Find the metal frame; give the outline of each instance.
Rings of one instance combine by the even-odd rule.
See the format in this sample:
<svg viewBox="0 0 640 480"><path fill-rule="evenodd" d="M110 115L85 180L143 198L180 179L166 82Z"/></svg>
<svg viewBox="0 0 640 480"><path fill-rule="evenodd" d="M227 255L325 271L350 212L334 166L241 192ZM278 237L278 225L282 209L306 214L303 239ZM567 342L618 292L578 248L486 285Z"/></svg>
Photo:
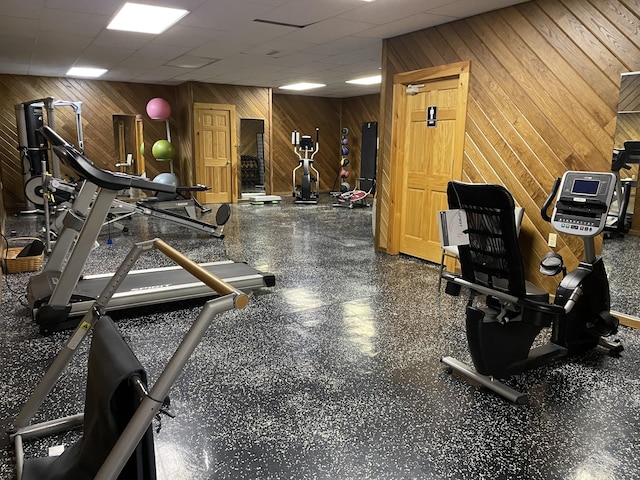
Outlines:
<svg viewBox="0 0 640 480"><path fill-rule="evenodd" d="M305 148L300 150L299 146L300 142L300 133L297 131L292 132L292 141L294 152L299 157L299 164L293 170L292 175L293 193L296 198L295 203L308 204L316 204L319 193L320 175L313 165L314 159L319 150L319 144L318 137L319 129L316 127L316 136L315 147L313 151ZM300 196L296 195L296 170L303 168L301 183L301 189ZM305 176L309 176L309 199L304 199L305 181ZM310 182L310 176L312 170L316 176L315 182ZM311 183L315 183L315 192L312 190ZM304 151L304 157L299 153ZM310 151L311 153L309 158Z"/></svg>
<svg viewBox="0 0 640 480"><path fill-rule="evenodd" d="M155 248L163 253L176 263L221 296L206 303L184 337L150 391L144 395L140 405L110 452L95 478L99 480L116 479L160 408L171 387L205 334L215 316L222 312L246 307L248 303L247 295L206 270L161 240L155 239L135 244L91 308L79 323L17 416L10 431L10 437L15 446L17 479L22 480L24 461L23 440L68 430L82 424L83 418L81 414L31 425L32 419L66 368L79 346L95 325L105 314L105 308L136 261L143 253Z"/></svg>

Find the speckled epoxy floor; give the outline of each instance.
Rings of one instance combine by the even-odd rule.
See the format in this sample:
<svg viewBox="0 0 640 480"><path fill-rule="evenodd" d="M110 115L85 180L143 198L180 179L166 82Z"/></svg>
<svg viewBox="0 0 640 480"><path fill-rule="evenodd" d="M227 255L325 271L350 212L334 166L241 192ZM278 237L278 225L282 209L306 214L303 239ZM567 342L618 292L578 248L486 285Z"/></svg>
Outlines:
<svg viewBox="0 0 640 480"><path fill-rule="evenodd" d="M622 357L615 360L597 351L512 378L511 385L531 393L532 406L514 406L445 372L438 359L446 354L469 362L464 333L464 298L437 297L437 267L421 261L373 252L370 210L332 209L328 197L316 206L295 206L287 198L281 205L236 205L223 242L170 224L139 218L130 221L130 234L113 234L114 245L107 245L105 234L86 267L87 274L113 270L134 240L159 236L197 261L225 259L242 260L277 277L275 288L254 293L246 310L225 313L215 321L170 394L176 419L163 419L161 432L155 436L160 479L574 479L638 479L640 434L640 332L622 327L619 337L626 347ZM29 274L15 274L4 277L0 324L0 419L3 432L64 340L64 332L42 338L19 302ZM183 304L174 312L143 311L118 320L118 325L153 380L199 308ZM83 403L85 362L88 345L84 345L37 418L51 418L80 411ZM0 479L13 478L12 448L4 442L0 454ZM21 235L34 233L38 220L10 218L7 225ZM140 259L140 267L167 262L156 254ZM43 442L35 442L28 454L42 454ZM73 435L65 435L53 443L72 441Z"/></svg>

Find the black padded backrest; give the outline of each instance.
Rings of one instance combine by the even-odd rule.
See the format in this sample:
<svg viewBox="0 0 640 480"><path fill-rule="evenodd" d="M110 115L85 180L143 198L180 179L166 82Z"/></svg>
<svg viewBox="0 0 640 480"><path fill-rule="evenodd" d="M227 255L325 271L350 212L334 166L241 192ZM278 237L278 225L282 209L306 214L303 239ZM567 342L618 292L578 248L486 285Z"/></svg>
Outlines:
<svg viewBox="0 0 640 480"><path fill-rule="evenodd" d="M459 245L459 256L463 278L469 281L503 291L517 297L525 297L526 290L523 264L518 242L518 237L514 212L515 204L512 195L502 186L489 184L474 184L452 181L448 185L447 192L449 208L466 210L470 245Z"/></svg>

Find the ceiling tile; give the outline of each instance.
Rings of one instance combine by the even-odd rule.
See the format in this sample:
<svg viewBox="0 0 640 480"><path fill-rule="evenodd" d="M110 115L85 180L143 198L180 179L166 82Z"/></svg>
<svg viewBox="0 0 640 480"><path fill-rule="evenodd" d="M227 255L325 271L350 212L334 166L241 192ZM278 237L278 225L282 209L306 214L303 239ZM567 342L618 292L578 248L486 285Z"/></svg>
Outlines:
<svg viewBox="0 0 640 480"><path fill-rule="evenodd" d="M14 63L0 62L0 71L4 73L4 74L25 75L29 73L29 64L21 63Z"/></svg>
<svg viewBox="0 0 640 480"><path fill-rule="evenodd" d="M31 56L36 43L36 39L32 39L0 35L0 62L15 63L30 63Z"/></svg>
<svg viewBox="0 0 640 480"><path fill-rule="evenodd" d="M91 45L82 52L78 58L78 63L86 65L92 64L106 68L110 68L118 64L135 53L135 50L109 47L104 47Z"/></svg>
<svg viewBox="0 0 640 480"><path fill-rule="evenodd" d="M362 37L383 39L401 35L451 21L456 20L456 18L424 13L420 13L410 17L353 34Z"/></svg>
<svg viewBox="0 0 640 480"><path fill-rule="evenodd" d="M439 6L443 4L451 3L451 0L434 0L427 2L424 0L405 0L383 1L379 0L374 2L364 3L359 7L339 15L339 18L355 21L363 22L377 25L381 25L403 19L418 13L423 12L429 8Z"/></svg>
<svg viewBox="0 0 640 480"><path fill-rule="evenodd" d="M156 44L177 46L195 48L215 39L224 39L225 32L219 30L194 27L179 25L175 25L166 31L152 39L152 43Z"/></svg>
<svg viewBox="0 0 640 480"><path fill-rule="evenodd" d="M42 32L55 32L80 35L96 36L106 27L109 21L109 16L64 11L47 8L43 10L39 27Z"/></svg>
<svg viewBox="0 0 640 480"><path fill-rule="evenodd" d="M48 9L63 10L69 12L89 13L91 14L102 15L110 17L114 15L123 4L124 0L84 0L80 1L76 0L46 0L46 5Z"/></svg>
<svg viewBox="0 0 640 480"><path fill-rule="evenodd" d="M115 47L139 49L151 42L153 36L148 34L129 32L110 30L105 30L96 36L93 44L98 46Z"/></svg>
<svg viewBox="0 0 640 480"><path fill-rule="evenodd" d="M340 0L289 0L289 1L261 16L262 19L284 23L298 25L303 25L314 24L330 18L344 13L354 8L356 2Z"/></svg>
<svg viewBox="0 0 640 480"><path fill-rule="evenodd" d="M11 36L36 39L37 38L38 32L38 19L33 19L14 17L0 17L0 31L3 36Z"/></svg>
<svg viewBox="0 0 640 480"><path fill-rule="evenodd" d="M286 35L286 38L313 43L322 43L348 36L371 29L373 25L364 23L336 18L332 18L325 21L308 26L303 29L299 29Z"/></svg>
<svg viewBox="0 0 640 480"><path fill-rule="evenodd" d="M237 54L251 46L242 44L222 42L220 41L213 41L205 44L200 47L190 50L189 55L211 58L222 58Z"/></svg>
<svg viewBox="0 0 640 480"><path fill-rule="evenodd" d="M2 0L2 10L3 14L12 17L39 19L46 3L46 0Z"/></svg>

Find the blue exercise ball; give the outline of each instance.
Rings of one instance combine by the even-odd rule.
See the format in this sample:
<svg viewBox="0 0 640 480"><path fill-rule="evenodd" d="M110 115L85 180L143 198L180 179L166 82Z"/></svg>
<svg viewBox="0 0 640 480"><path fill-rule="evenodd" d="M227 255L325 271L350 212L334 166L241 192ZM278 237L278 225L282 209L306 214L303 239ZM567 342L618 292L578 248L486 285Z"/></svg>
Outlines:
<svg viewBox="0 0 640 480"><path fill-rule="evenodd" d="M179 179L175 174L171 173L161 173L154 178L153 181L159 183L167 185L179 186ZM154 192L154 194L160 201L173 200L178 196L174 193L160 192Z"/></svg>

